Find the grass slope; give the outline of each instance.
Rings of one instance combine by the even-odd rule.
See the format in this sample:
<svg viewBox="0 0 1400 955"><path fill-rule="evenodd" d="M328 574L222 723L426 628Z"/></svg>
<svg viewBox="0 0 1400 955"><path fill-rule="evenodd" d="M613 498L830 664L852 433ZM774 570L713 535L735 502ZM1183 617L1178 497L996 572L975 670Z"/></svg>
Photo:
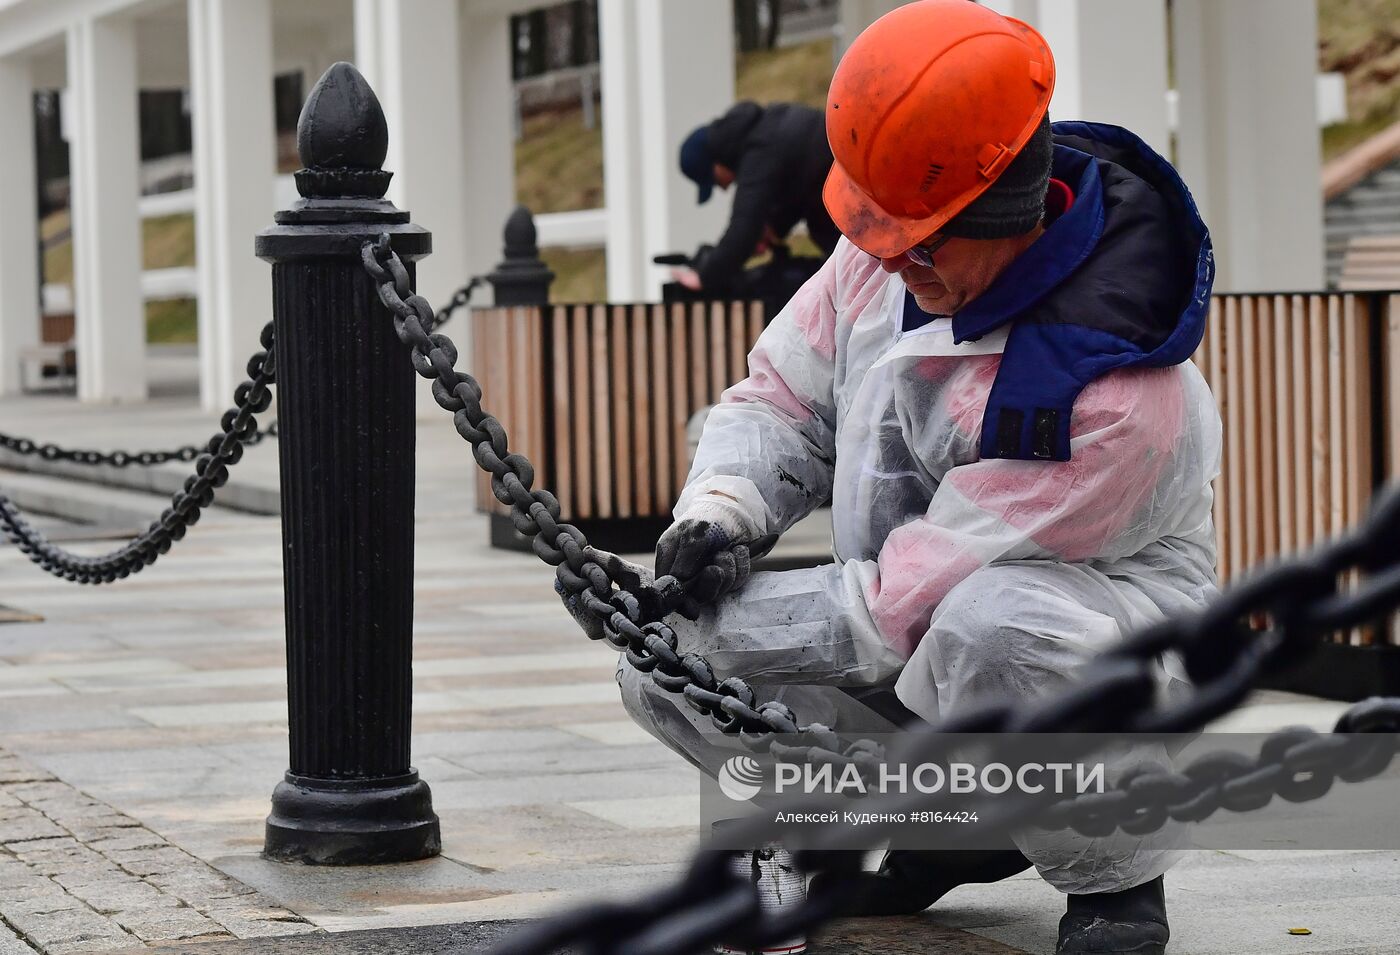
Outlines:
<svg viewBox="0 0 1400 955"><path fill-rule="evenodd" d="M1349 121L1326 129L1323 134L1323 153L1327 159L1333 158L1400 119L1400 0L1318 0L1319 70L1341 72L1346 75Z"/></svg>
<svg viewBox="0 0 1400 955"><path fill-rule="evenodd" d="M518 201L537 213L596 208L604 205L601 125L585 130L581 108L535 115L525 121L515 152ZM736 62L736 98L764 102L792 101L822 107L833 68L833 44L830 38L785 48L740 54ZM542 249L542 257L557 275L550 294L555 301L603 301L606 296L606 262L604 250L568 250ZM799 252L811 244L798 240ZM698 117L697 124L713 117Z"/></svg>

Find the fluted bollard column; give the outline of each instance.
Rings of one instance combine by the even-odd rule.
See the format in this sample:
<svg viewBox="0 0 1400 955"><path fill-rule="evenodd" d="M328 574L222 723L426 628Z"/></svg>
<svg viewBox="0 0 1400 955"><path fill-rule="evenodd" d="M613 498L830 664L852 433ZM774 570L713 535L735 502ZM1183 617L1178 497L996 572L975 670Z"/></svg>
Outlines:
<svg viewBox="0 0 1400 955"><path fill-rule="evenodd" d="M415 410L415 373L361 260L361 244L385 232L407 264L431 252L430 235L384 198L392 174L381 169L387 150L387 126L380 104L362 75L350 64L337 63L317 82L300 116L297 143L304 168L295 175L302 199L275 217L277 225L257 236L256 253L273 266L291 767L275 791L266 827L265 856L284 861L348 865L406 861L434 855L440 850L439 826L428 787L410 766Z"/></svg>

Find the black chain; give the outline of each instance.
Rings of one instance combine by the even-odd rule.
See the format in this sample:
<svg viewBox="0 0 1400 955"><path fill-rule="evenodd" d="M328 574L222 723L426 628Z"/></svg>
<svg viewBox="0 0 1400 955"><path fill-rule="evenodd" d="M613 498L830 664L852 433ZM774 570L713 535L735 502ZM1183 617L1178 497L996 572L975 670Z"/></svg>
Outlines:
<svg viewBox="0 0 1400 955"><path fill-rule="evenodd" d="M1296 726L1276 731L1265 740L1258 757L1226 750L1203 755L1177 773L1158 766L1128 771L1109 792L1083 794L1056 805L1036 821L1043 828L1072 828L1086 836L1107 836L1117 829L1140 835L1157 831L1169 820L1199 823L1221 809L1244 813L1265 807L1276 796L1297 804L1326 796L1338 778L1353 784L1385 771L1396 752L1396 734L1400 729L1400 699L1371 699L1347 710L1331 735Z"/></svg>
<svg viewBox="0 0 1400 955"><path fill-rule="evenodd" d="M228 481L228 469L241 459L245 446L256 443L260 435L254 415L268 409L272 398L270 387L275 381L275 355L273 347L273 323L267 323L259 337L263 349L250 358L247 368L249 379L235 388L235 406L223 414L220 431L209 440L183 490L173 495L170 507L140 536L110 554L93 557L78 556L51 543L25 520L11 501L0 494L0 521L11 540L35 563L52 574L77 583L104 584L140 571L170 549L199 518L202 510L213 502L215 491Z"/></svg>
<svg viewBox="0 0 1400 955"><path fill-rule="evenodd" d="M1349 627L1400 600L1400 567L1372 579L1365 590L1346 597L1337 594L1338 574L1355 567L1371 573L1396 562L1400 525L1400 497L1391 496L1365 533L1278 568L1230 592L1199 618L1164 623L1125 643L1095 662L1113 678L1085 698L1083 686L1060 702L1061 716L1043 730L1015 729L1021 718L1010 708L980 713L981 729L1003 732L1184 732L1236 706L1267 667L1284 667L1319 634ZM361 249L364 262L394 318L398 338L413 349L413 363L419 374L432 380L435 400L453 414L458 432L471 443L479 465L491 473L493 495L512 509L513 524L531 539L537 555L555 566L561 585L603 623L604 638L627 653L628 660L668 691L678 693L722 730L786 759L851 763L873 773L882 754L879 744L866 740L845 744L826 726L800 726L789 708L779 703L756 704L756 694L736 677L718 683L710 665L698 655L679 653L675 632L660 621L684 598L683 584L668 576L650 586L624 590L607 572L608 554L592 549L577 528L559 522L558 501L547 490L531 490L535 471L526 458L509 451L507 435L499 422L480 407L481 386L468 374L455 370L456 348L446 336L428 333L423 324L433 313L428 302L413 292L409 276L385 236ZM1154 662L1169 649L1181 653L1197 689L1190 700L1172 710L1155 711L1152 692ZM1260 614L1275 622L1273 629L1255 634L1243 623ZM1303 604L1307 597L1331 597L1332 604ZM1180 798L1191 790L1177 786L1173 793ZM795 743L776 735L799 736Z"/></svg>
<svg viewBox="0 0 1400 955"><path fill-rule="evenodd" d="M487 281L486 276L474 276L466 284L455 291L446 305L437 311L428 330L433 331L439 330L452 318L456 311L470 304L472 293Z"/></svg>
<svg viewBox="0 0 1400 955"><path fill-rule="evenodd" d="M103 452L89 449L66 449L51 443L39 443L31 439L18 437L0 432L0 447L22 456L36 456L46 461L61 461L89 465L104 465L120 468L135 466L146 467L172 462L194 462L205 449L194 445L187 445L173 450L128 452L124 451ZM268 428L257 430L250 439L244 442L245 446L255 446L267 438L277 436L277 423L273 422Z"/></svg>
<svg viewBox="0 0 1400 955"><path fill-rule="evenodd" d="M949 737L963 734L1066 733L1177 733L1194 731L1239 705L1265 673L1290 668L1322 635L1365 623L1400 606L1400 490L1383 494L1364 527L1301 558L1277 563L1227 592L1201 614L1163 622L1086 662L1073 689L1028 707L1004 703L950 716L935 726L911 730L900 742L907 762L932 762L946 755ZM591 548L577 528L559 522L558 501L546 490L531 490L535 470L523 456L510 452L504 428L480 406L481 390L474 378L453 368L458 354L450 339L430 332L433 314L384 236L362 248L364 262L420 375L433 381L433 393L492 478L492 489L541 558L556 566L560 584L604 624L603 636L665 689L679 694L722 729L783 759L851 763L872 772L881 754L877 743L861 740L844 747L826 726L799 727L792 712L778 703L754 705L755 695L741 679L716 683L711 666L695 654L679 654L674 632L660 621L685 598L683 584L670 577L624 591L603 566L611 556ZM1053 809L1047 821L1044 806L1012 798L999 805L992 824L1009 829L1035 821L1071 825L1088 835L1105 834L1120 826L1139 834L1157 830L1169 819L1200 820L1223 807L1240 811L1261 806L1275 795L1294 801L1321 798L1337 778L1352 782L1381 773L1396 752L1388 735L1400 731L1400 698L1367 700L1348 708L1330 737L1294 729L1271 735L1257 759L1235 754L1207 754L1179 773L1151 769L1126 775L1114 792L1075 798ZM633 904L592 905L521 932L494 950L501 955L541 955L575 943L591 953L668 954L701 951L721 937L757 945L803 931L830 917L857 864L852 841L879 838L879 825L861 832L821 829L796 856L804 872L829 871L829 890L780 915L761 911L753 885L732 875L724 853L700 853L683 881ZM1193 682L1190 698L1164 707L1155 704L1155 662L1168 650L1179 653ZM918 809L924 796L917 793L872 795L862 810L892 816ZM1339 593L1340 575L1357 569L1366 577L1356 592ZM1250 628L1255 618L1268 621L1262 632ZM797 734L796 745L775 736Z"/></svg>
<svg viewBox="0 0 1400 955"><path fill-rule="evenodd" d="M625 590L604 565L614 556L592 549L579 529L561 521L558 499L546 489L531 490L535 469L524 456L509 451L507 436L499 421L480 407L481 388L472 376L456 370L457 348L445 335L430 332L434 315L431 305L414 291L407 271L385 236L362 247L363 264L378 286L380 299L393 314L395 330L402 343L412 348L412 363L420 375L431 380L434 398L441 407L454 413L455 428L472 446L478 464L492 475L492 494L510 508L514 527L531 539L535 553L554 567L562 589L579 601L584 610L603 622L600 637L624 652L634 668L650 674L657 685L680 695L724 733L737 734L752 749L772 749L779 733L834 758L873 759L881 748L868 740L846 746L831 729L820 724L801 725L789 707L776 701L759 704L751 686L736 678L718 681L710 664L700 655L679 652L677 634L661 620L687 600L683 584L669 575L647 587Z"/></svg>

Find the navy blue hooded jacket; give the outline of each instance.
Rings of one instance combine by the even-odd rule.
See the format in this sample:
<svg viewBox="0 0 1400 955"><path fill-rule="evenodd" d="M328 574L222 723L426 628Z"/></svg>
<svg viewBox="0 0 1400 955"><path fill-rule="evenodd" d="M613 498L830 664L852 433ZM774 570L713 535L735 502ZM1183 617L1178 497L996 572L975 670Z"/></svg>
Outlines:
<svg viewBox="0 0 1400 955"><path fill-rule="evenodd" d="M1172 166L1134 134L1118 126L1065 121L1052 126L1056 146L1051 175L1069 185L1076 197L1071 207L980 296L953 317L953 333L958 342L973 340L1014 321L983 418L982 458L1070 459L1070 416L1075 399L1088 383L1114 369L1135 365L1162 367L1187 361L1202 340L1215 268L1209 235L1188 190ZM904 326L907 330L931 320L906 292Z"/></svg>

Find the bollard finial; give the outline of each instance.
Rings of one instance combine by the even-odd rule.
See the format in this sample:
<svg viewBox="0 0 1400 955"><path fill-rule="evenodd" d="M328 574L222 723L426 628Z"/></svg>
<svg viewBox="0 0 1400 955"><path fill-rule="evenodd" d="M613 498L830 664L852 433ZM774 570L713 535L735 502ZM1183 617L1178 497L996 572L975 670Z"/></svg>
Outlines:
<svg viewBox="0 0 1400 955"><path fill-rule="evenodd" d="M298 120L297 147L304 168L295 174L299 194L308 199L339 198L381 199L385 194L392 174L382 170L388 148L388 132L384 112L374 92L362 74L351 63L337 62L324 73L310 93Z"/></svg>
<svg viewBox="0 0 1400 955"><path fill-rule="evenodd" d="M530 209L523 205L518 205L507 219L503 232L504 242L504 256L507 261L538 258L537 231Z"/></svg>

